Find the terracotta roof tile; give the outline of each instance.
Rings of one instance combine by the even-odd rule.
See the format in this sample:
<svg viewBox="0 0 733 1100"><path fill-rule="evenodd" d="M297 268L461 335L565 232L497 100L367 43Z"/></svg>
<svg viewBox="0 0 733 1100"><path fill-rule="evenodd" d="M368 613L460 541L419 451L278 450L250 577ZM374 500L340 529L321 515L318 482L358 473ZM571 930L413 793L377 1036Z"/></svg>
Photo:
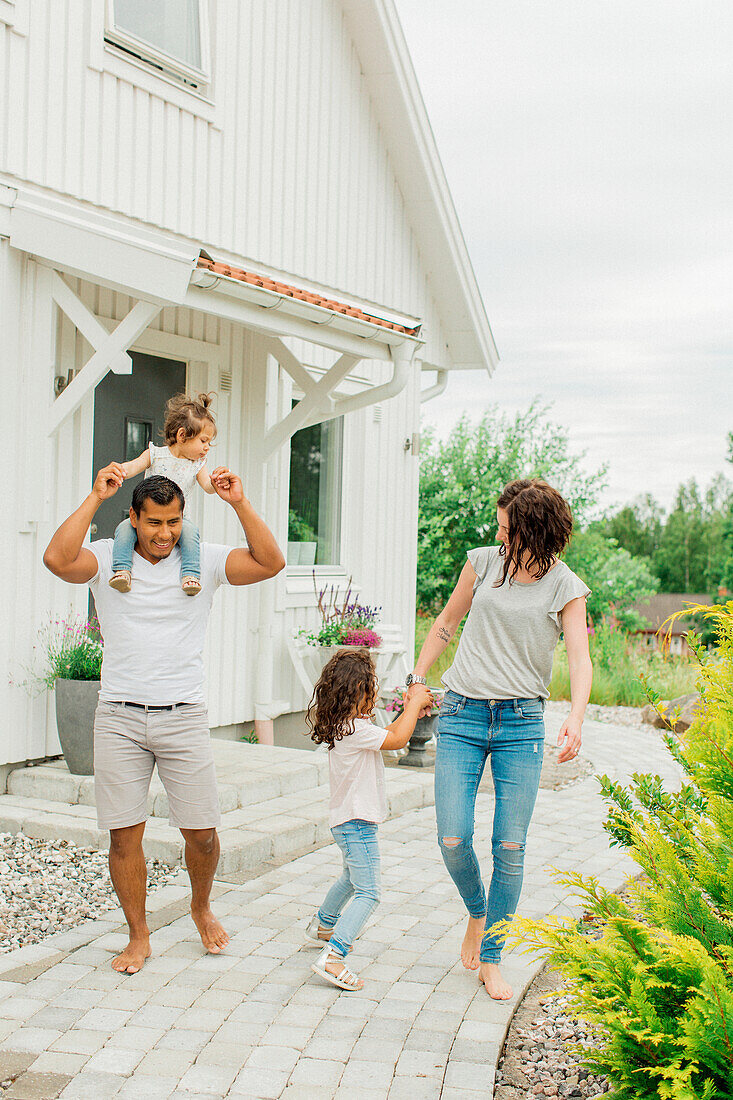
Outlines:
<svg viewBox="0 0 733 1100"><path fill-rule="evenodd" d="M198 268L268 290L281 295L290 297L384 328L411 336L418 336L421 326L409 327L388 321L365 312L353 306L323 297L315 293L231 266L224 263L216 262L201 254L197 263Z"/></svg>

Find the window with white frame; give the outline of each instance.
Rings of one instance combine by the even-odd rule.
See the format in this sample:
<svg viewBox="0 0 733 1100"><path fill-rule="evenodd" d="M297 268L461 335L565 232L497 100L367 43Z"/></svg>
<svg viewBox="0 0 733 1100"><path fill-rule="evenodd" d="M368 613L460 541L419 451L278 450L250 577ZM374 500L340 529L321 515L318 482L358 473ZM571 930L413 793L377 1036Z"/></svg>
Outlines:
<svg viewBox="0 0 733 1100"><path fill-rule="evenodd" d="M340 538L343 452L343 418L338 418L307 427L295 433L291 439L288 541L287 563L292 567L335 566L340 564Z"/></svg>
<svg viewBox="0 0 733 1100"><path fill-rule="evenodd" d="M107 0L106 41L135 58L191 87L202 89L210 82L209 63L207 0Z"/></svg>

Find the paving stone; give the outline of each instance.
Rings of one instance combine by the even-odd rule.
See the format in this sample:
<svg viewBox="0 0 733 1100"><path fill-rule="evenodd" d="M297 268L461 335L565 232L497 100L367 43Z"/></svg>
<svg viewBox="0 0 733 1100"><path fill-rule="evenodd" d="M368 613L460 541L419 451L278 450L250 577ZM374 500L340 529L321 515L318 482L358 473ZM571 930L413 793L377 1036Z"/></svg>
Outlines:
<svg viewBox="0 0 733 1100"><path fill-rule="evenodd" d="M33 1053L21 1051L7 1050L0 1050L0 1081L5 1080L24 1072L35 1062L37 1056Z"/></svg>
<svg viewBox="0 0 733 1100"><path fill-rule="evenodd" d="M307 1057L301 1057L293 1070L290 1080L289 1085L307 1086L316 1089L335 1088L338 1084L344 1071L344 1063L340 1061L319 1059Z"/></svg>
<svg viewBox="0 0 733 1100"><path fill-rule="evenodd" d="M106 1100L117 1095L125 1082L126 1078L108 1073L97 1073L82 1071L66 1087L61 1094L64 1100L71 1098L75 1100Z"/></svg>
<svg viewBox="0 0 733 1100"><path fill-rule="evenodd" d="M84 1054L73 1054L54 1051L49 1051L39 1055L33 1063L33 1071L38 1073L66 1075L70 1077L76 1075L88 1061L88 1056Z"/></svg>
<svg viewBox="0 0 733 1100"><path fill-rule="evenodd" d="M140 1050L122 1049L118 1047L105 1046L95 1053L87 1062L86 1069L95 1072L107 1072L126 1077L131 1075L144 1056L144 1052Z"/></svg>
<svg viewBox="0 0 733 1100"><path fill-rule="evenodd" d="M356 1095L360 1095L360 1090L372 1088L381 1089L387 1092L393 1078L394 1066L390 1063L379 1063L350 1059L345 1068L340 1084L341 1089L349 1088L356 1091Z"/></svg>
<svg viewBox="0 0 733 1100"><path fill-rule="evenodd" d="M40 1073L32 1070L23 1074L2 1095L10 1100L53 1100L61 1094L71 1080L70 1075L57 1073Z"/></svg>
<svg viewBox="0 0 733 1100"><path fill-rule="evenodd" d="M389 1100L440 1100L444 1096L442 1082L442 1078L422 1077L418 1079L405 1076L395 1077L388 1094ZM485 1095L482 1100L487 1100Z"/></svg>
<svg viewBox="0 0 733 1100"><path fill-rule="evenodd" d="M240 1070L240 1066L201 1065L197 1063L184 1074L178 1086L179 1092L197 1093L209 1096L225 1096Z"/></svg>
<svg viewBox="0 0 733 1100"><path fill-rule="evenodd" d="M10 1043L6 1042L13 1049L19 1051L26 1051L34 1053L40 1053L47 1050L61 1036L61 1032L56 1029L23 1027L13 1033Z"/></svg>
<svg viewBox="0 0 733 1100"><path fill-rule="evenodd" d="M226 1100L238 1100L238 1098L255 1098L255 1100L277 1100L286 1086L290 1071L286 1072L254 1066L245 1066L235 1079Z"/></svg>
<svg viewBox="0 0 733 1100"><path fill-rule="evenodd" d="M445 1085L451 1087L472 1089L478 1091L493 1090L495 1071L495 1065L486 1063L462 1062L451 1059L448 1064L444 1080Z"/></svg>
<svg viewBox="0 0 733 1100"><path fill-rule="evenodd" d="M254 1047L240 1044L216 1042L216 1035L213 1041L205 1046L198 1055L196 1059L196 1065L223 1066L236 1066L237 1070L241 1068L251 1053Z"/></svg>
<svg viewBox="0 0 733 1100"><path fill-rule="evenodd" d="M176 1084L193 1063L196 1055L194 1051L163 1049L157 1048L146 1053L138 1064L135 1080L139 1076L159 1076L167 1078L174 1078Z"/></svg>
<svg viewBox="0 0 733 1100"><path fill-rule="evenodd" d="M398 1059L395 1071L395 1076L408 1076L412 1078L436 1078L442 1082L444 1074L447 1057L443 1058L433 1050L429 1051L423 1050L404 1050Z"/></svg>
<svg viewBox="0 0 733 1100"><path fill-rule="evenodd" d="M177 1077L168 1077L150 1076L136 1073L134 1077L129 1078L117 1095L120 1099L129 1100L168 1100L179 1082Z"/></svg>

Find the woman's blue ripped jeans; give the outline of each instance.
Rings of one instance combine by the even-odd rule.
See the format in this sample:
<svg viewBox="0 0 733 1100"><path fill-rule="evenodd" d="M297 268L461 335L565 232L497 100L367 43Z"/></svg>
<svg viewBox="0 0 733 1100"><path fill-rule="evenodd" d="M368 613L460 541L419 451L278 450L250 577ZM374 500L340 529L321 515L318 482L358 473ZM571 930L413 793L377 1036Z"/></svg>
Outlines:
<svg viewBox="0 0 733 1100"><path fill-rule="evenodd" d="M541 698L497 700L475 700L448 690L439 715L435 778L436 813L439 843L444 861L470 915L475 918L485 917L485 932L480 953L481 962L499 963L505 936L489 931L496 922L509 919L515 914L522 887L526 837L538 790L544 749L544 702ZM495 794L492 840L493 869L487 898L473 844L475 803L487 757L490 762Z"/></svg>

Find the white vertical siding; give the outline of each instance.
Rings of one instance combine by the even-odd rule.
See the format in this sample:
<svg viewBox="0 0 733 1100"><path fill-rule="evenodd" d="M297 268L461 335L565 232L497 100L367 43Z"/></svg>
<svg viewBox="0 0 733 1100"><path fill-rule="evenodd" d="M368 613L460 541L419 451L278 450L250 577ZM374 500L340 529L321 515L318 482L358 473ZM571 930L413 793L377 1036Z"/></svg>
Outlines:
<svg viewBox="0 0 733 1100"><path fill-rule="evenodd" d="M202 117L200 99L179 89L174 103L167 82L147 75L158 94L144 88L138 68L101 47L104 4L79 0L35 0L30 6L30 30L26 37L0 26L0 59L4 64L6 94L0 106L0 173L70 195L203 242L227 252L423 317L430 342L425 358L433 361L442 345L439 321L404 206L337 0L212 0L215 119Z"/></svg>

